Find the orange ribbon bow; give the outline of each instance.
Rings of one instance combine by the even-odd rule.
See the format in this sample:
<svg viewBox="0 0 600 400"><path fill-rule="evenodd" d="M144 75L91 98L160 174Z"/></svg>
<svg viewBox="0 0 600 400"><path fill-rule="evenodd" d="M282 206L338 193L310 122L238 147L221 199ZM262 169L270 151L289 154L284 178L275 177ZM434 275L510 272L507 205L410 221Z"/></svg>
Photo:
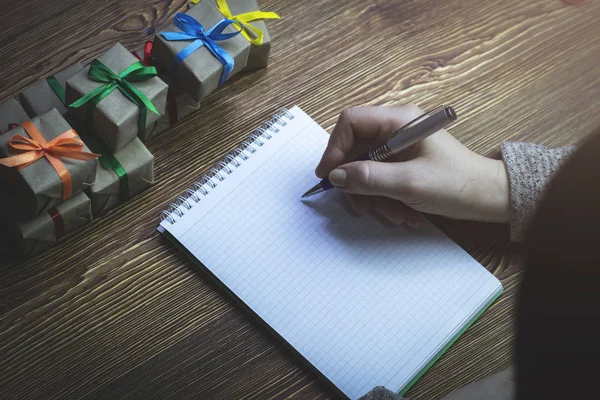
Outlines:
<svg viewBox="0 0 600 400"><path fill-rule="evenodd" d="M0 164L9 167L16 167L21 170L36 162L42 157L46 157L58 174L63 184L63 201L72 197L72 179L68 170L59 158L68 158L80 160L92 160L100 156L99 155L82 151L84 144L75 131L71 129L63 133L54 139L48 142L30 120L22 124L22 126L31 138L27 138L21 135L16 135L12 137L8 143L9 147L24 153L9 157L0 159Z"/></svg>

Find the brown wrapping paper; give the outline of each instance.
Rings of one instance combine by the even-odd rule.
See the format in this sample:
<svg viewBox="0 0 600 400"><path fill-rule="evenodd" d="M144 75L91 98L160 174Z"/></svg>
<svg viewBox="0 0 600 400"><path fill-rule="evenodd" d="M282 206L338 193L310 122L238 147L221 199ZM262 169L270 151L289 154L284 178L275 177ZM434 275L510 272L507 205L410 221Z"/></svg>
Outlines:
<svg viewBox="0 0 600 400"><path fill-rule="evenodd" d="M2 168L0 171L0 231L4 230L7 227L2 224L8 224L9 222L22 221L30 219L26 212L20 206L17 197L11 189L15 185L8 182L10 180L15 181L16 177L13 175L9 176L7 169Z"/></svg>
<svg viewBox="0 0 600 400"><path fill-rule="evenodd" d="M26 257L30 257L43 252L54 246L61 238L57 236L57 232L54 220L48 212L44 212L32 220L12 225L13 235L19 255ZM80 193L68 200L56 206L63 224L65 235L68 235L84 225L92 221L91 206L90 200L84 193Z"/></svg>
<svg viewBox="0 0 600 400"><path fill-rule="evenodd" d="M94 134L100 138L113 153L118 151L134 139L138 134L138 124L139 108L118 90L114 90L111 94L101 101L93 110L92 123ZM154 77L146 81L136 82L132 84L150 99L160 115L147 110L146 127L152 126L165 111L168 87L159 77ZM139 60L120 44L117 44L97 59L118 75L128 67ZM88 79L89 65L67 81L66 88L67 102L70 104L103 84ZM71 108L70 113L81 122L85 121L87 105L76 108Z"/></svg>
<svg viewBox="0 0 600 400"><path fill-rule="evenodd" d="M263 42L261 46L251 45L246 68L243 71L252 71L266 67L269 59L271 47L271 39L266 24L264 20L256 20L249 24L259 29L264 33ZM227 3L233 15L260 10L256 0L228 0ZM205 1L214 3L215 0L201 0Z"/></svg>
<svg viewBox="0 0 600 400"><path fill-rule="evenodd" d="M144 133L139 135L140 139L145 143L152 138L168 130L172 126L171 121L171 113L173 108L176 109L176 123L196 111L200 109L201 103L196 101L186 93L180 91L174 86L170 85L170 89L173 93L172 97L175 103L174 107L169 104L168 103L166 113L163 115L155 122L151 128L145 130ZM168 78L161 76L164 81L169 84Z"/></svg>
<svg viewBox="0 0 600 400"><path fill-rule="evenodd" d="M188 94L194 101L198 102L218 88L223 70L223 64L204 46L193 53L178 65L176 73L172 71L173 61L176 54L190 44L190 41L168 41L159 33L155 38L152 54L158 63L170 73L179 89ZM250 49L250 44L241 34L229 39L216 43L234 58L234 67L228 76L228 80L234 75L243 70L246 66ZM211 1L202 1L193 7L186 13L194 17L207 31L224 18ZM175 25L171 23L164 31L180 31ZM229 26L223 33L236 32L235 27Z"/></svg>
<svg viewBox="0 0 600 400"><path fill-rule="evenodd" d="M113 155L118 161L127 173L129 191L126 198L131 198L142 192L154 184L154 157L147 149L137 137L117 153ZM102 215L121 203L124 199L120 191L120 183L117 174L111 169L105 169L100 165L98 166L95 184L86 191L91 200L92 208L92 213L94 217Z"/></svg>
<svg viewBox="0 0 600 400"><path fill-rule="evenodd" d="M42 158L20 171L16 168L7 168L1 165L2 173L6 174L6 179L12 182L10 193L4 192L4 196L9 195L13 200L25 213L28 219L32 218L63 202L63 184L58 174L46 157ZM96 174L97 160L84 161L66 158L60 159L67 169L72 179L72 187L73 195L83 192L86 188L91 186L94 182ZM48 142L71 128L71 127L55 108L49 112L32 119L32 123L37 128ZM16 135L29 136L23 128L20 126L0 136L0 158L9 157L20 153L8 147L9 140ZM0 210L4 214L8 213L8 220L15 220L14 212L10 210ZM82 151L91 152L85 145Z"/></svg>
<svg viewBox="0 0 600 400"><path fill-rule="evenodd" d="M23 107L31 117L34 117L50 111L52 108L56 108L64 117L68 110L52 88L46 79L41 79L34 84L23 91L20 95L20 100ZM66 86L66 81L80 71L84 67L78 62L71 65L54 75L54 76L64 91Z"/></svg>
<svg viewBox="0 0 600 400"><path fill-rule="evenodd" d="M172 126L171 122L172 118L170 114L175 108L175 123L186 117L192 113L200 109L201 102L197 102L186 93L178 89L171 81L167 74L163 71L161 67L157 66L159 70L159 77L167 84L169 88L166 111L154 124L137 135L145 143L154 137L166 131ZM144 60L144 49L140 49L134 52L140 60ZM174 99L175 107L169 103ZM155 59L151 58L150 63L154 64Z"/></svg>
<svg viewBox="0 0 600 400"><path fill-rule="evenodd" d="M9 98L9 99L0 104L0 134L5 133L9 131L9 124L16 123L14 124L19 124L26 121L30 119L30 118L19 102L13 98Z"/></svg>

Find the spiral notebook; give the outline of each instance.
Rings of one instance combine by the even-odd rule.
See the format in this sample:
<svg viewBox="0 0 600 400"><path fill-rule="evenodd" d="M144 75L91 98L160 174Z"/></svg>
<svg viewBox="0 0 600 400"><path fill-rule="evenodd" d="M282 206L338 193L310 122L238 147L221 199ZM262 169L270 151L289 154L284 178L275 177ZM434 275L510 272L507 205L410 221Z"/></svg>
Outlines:
<svg viewBox="0 0 600 400"><path fill-rule="evenodd" d="M388 228L372 217L354 218L344 209L341 194L333 190L304 200L300 196L317 182L314 171L328 140L328 134L297 106L278 113L219 163L165 211L159 229L186 252L234 297L307 363L346 396L355 400L379 384L400 393L404 393L502 292L502 286L495 277L431 224L415 229L402 227Z"/></svg>

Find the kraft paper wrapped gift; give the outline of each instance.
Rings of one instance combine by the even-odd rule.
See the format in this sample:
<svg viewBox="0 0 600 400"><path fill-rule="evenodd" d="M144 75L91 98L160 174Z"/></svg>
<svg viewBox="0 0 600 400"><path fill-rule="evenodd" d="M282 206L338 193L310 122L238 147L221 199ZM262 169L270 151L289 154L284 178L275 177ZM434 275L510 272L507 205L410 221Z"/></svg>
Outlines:
<svg viewBox="0 0 600 400"><path fill-rule="evenodd" d="M30 221L17 223L13 226L16 248L21 256L30 257L43 252L51 248L63 237L92 221L91 206L90 200L84 193L80 193L68 200L60 204Z"/></svg>
<svg viewBox="0 0 600 400"><path fill-rule="evenodd" d="M219 11L208 1L202 1L185 13L179 13L175 15L175 24L170 25L155 37L152 53L157 63L166 69L179 89L191 96L197 103L220 86L228 79L245 68L247 63L250 47L250 43L240 34L241 30L235 27L236 23L225 20Z"/></svg>
<svg viewBox="0 0 600 400"><path fill-rule="evenodd" d="M13 223L17 221L22 221L30 219L24 210L20 206L16 197L13 192L15 176L7 176L6 170L0 169L0 231L2 231L4 226L9 223Z"/></svg>
<svg viewBox="0 0 600 400"><path fill-rule="evenodd" d="M182 119L200 109L201 103L194 100L186 93L181 92L175 86L170 86L167 104L167 108L166 113L157 120L151 128L146 130L143 135L138 136L144 143L156 136L166 131L172 126L176 124ZM168 83L168 79L163 76L163 80Z"/></svg>
<svg viewBox="0 0 600 400"><path fill-rule="evenodd" d="M110 155L104 155L100 157L100 165L97 171L96 180L93 186L86 191L91 200L93 217L100 216L116 206L142 192L154 184L154 157L137 137L117 153Z"/></svg>
<svg viewBox="0 0 600 400"><path fill-rule="evenodd" d="M80 71L84 67L78 62L69 66L63 70L48 78L39 80L33 85L24 90L20 95L20 100L23 107L32 118L47 112L55 107L64 117L67 113L68 109L66 105L66 98L65 93L66 81Z"/></svg>
<svg viewBox="0 0 600 400"><path fill-rule="evenodd" d="M200 103L194 101L187 93L183 93L179 95L173 94L167 102L174 104L174 106L168 105L166 114L162 116L154 123L152 127L146 129L144 133L139 135L140 139L145 143L151 139L163 133L182 119L194 112L200 109Z"/></svg>
<svg viewBox="0 0 600 400"><path fill-rule="evenodd" d="M157 76L156 68L144 65L126 49L122 45L117 44L66 82L66 98L71 108L70 113L86 126L86 132L92 132L101 139L112 153L117 152L157 120L165 112L168 86Z"/></svg>
<svg viewBox="0 0 600 400"><path fill-rule="evenodd" d="M0 104L0 134L8 132L11 124L19 124L30 119L30 118L19 102L13 98L9 98L9 99Z"/></svg>
<svg viewBox="0 0 600 400"><path fill-rule="evenodd" d="M281 18L275 12L264 12L260 11L256 0L201 0L205 2L217 3L215 5L224 17L236 21L241 24L243 30L241 34L245 39L251 43L251 46L245 71L251 71L266 67L268 64L271 46L271 39L266 25L263 19L277 19Z"/></svg>
<svg viewBox="0 0 600 400"><path fill-rule="evenodd" d="M200 108L200 102L197 102L186 93L182 92L173 85L168 75L157 66L159 72L159 76L169 87L167 98L167 105L165 114L160 117L153 125L145 129L145 130L137 136L145 143L152 138L164 132L174 125L180 120L184 118ZM145 47L133 53L136 57L146 65L151 65L154 61L150 54L153 47L153 42L146 42Z"/></svg>
<svg viewBox="0 0 600 400"><path fill-rule="evenodd" d="M9 195L24 212L28 218L33 218L90 187L95 181L98 155L91 153L72 128L56 109L50 111L22 124L14 129L0 136L0 167L8 182L11 182Z"/></svg>

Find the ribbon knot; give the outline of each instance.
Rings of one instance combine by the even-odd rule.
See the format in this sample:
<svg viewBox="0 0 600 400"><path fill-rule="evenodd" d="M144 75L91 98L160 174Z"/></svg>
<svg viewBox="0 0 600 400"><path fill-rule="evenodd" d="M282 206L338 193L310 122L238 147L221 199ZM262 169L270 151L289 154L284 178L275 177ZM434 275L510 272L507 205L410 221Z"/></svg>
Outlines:
<svg viewBox="0 0 600 400"><path fill-rule="evenodd" d="M253 21L265 19L280 19L279 15L273 12L269 12L255 11L237 14L238 15L233 15L228 6L226 0L216 0L218 10L224 17L224 18L236 21L242 30L241 34L245 38L253 45L259 46L262 45L264 37L264 33L259 29L249 23Z"/></svg>
<svg viewBox="0 0 600 400"><path fill-rule="evenodd" d="M0 159L0 164L9 167L17 167L19 171L31 165L40 159L45 157L57 172L63 183L63 200L69 199L72 195L72 181L71 176L66 167L59 158L67 158L86 161L99 157L99 155L82 151L84 144L79 138L75 131L70 129L48 142L31 121L27 121L21 125L30 137L30 138L18 134L12 137L8 143L9 147L22 153L11 157Z"/></svg>
<svg viewBox="0 0 600 400"><path fill-rule="evenodd" d="M234 59L223 49L215 42L229 39L243 32L241 28L235 32L231 33L222 33L229 25L238 25L235 21L227 19L222 20L206 32L204 28L196 19L187 14L181 13L177 13L174 18L175 25L183 32L162 32L161 35L168 41L193 41L176 55L172 65L175 72L178 64L182 62L189 56L204 45L223 65L223 71L220 79L219 86L223 85L234 66Z"/></svg>
<svg viewBox="0 0 600 400"><path fill-rule="evenodd" d="M147 96L132 84L132 82L144 81L157 76L157 71L155 67L151 66L146 66L141 62L136 62L117 75L99 60L94 60L90 65L88 76L90 80L102 83L105 83L69 105L75 108L82 106L84 104L89 103L88 114L88 124L91 119L91 112L93 108L116 89L119 91L139 108L138 131L143 131L146 127L147 109L158 115L160 114Z"/></svg>

